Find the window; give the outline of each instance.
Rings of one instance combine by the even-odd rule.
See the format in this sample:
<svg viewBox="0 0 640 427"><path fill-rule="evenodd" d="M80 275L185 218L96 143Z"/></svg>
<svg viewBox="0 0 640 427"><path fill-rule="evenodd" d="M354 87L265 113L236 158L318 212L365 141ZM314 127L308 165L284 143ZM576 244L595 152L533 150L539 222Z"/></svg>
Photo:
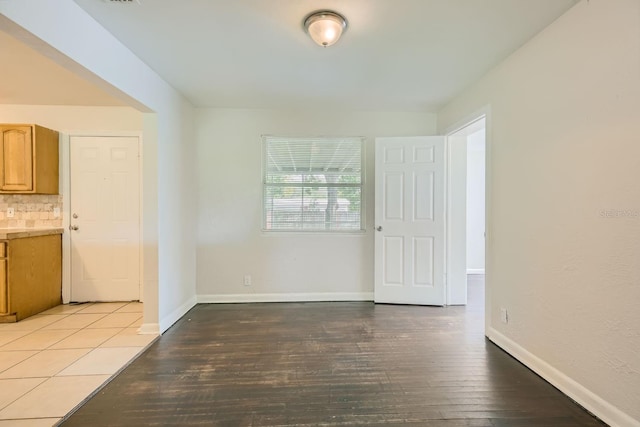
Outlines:
<svg viewBox="0 0 640 427"><path fill-rule="evenodd" d="M264 190L264 231L358 231L363 229L362 209L363 205L363 138L291 138L264 136L264 174L263 178Z"/></svg>

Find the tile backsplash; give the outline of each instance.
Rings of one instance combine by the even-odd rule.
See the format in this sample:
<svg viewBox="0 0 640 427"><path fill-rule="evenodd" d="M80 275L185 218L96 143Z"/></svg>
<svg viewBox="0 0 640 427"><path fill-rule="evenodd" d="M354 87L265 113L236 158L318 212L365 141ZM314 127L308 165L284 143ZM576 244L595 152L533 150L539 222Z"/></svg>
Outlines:
<svg viewBox="0 0 640 427"><path fill-rule="evenodd" d="M62 195L26 195L0 194L0 228L32 228L55 227L62 227ZM7 208L14 208L14 214L13 218L7 218ZM60 208L60 216L57 218L54 217L54 208Z"/></svg>

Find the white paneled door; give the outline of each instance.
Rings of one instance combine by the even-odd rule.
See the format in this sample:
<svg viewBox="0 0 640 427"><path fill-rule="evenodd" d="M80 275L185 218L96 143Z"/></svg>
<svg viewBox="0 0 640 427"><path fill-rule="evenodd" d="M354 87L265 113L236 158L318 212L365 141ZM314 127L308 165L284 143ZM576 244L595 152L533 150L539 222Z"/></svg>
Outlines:
<svg viewBox="0 0 640 427"><path fill-rule="evenodd" d="M445 297L445 137L393 137L395 138L376 138L375 230L375 301L379 303L430 305L444 305Z"/></svg>
<svg viewBox="0 0 640 427"><path fill-rule="evenodd" d="M127 301L140 299L140 230L139 145L137 137L81 137L71 136L70 141L70 215L71 269L71 301L77 302L94 301Z"/></svg>

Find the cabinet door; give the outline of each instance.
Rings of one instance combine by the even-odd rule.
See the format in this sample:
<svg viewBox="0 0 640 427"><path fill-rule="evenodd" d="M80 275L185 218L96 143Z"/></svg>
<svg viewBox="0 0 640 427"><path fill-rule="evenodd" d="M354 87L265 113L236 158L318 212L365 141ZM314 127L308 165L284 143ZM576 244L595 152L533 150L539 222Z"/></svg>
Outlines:
<svg viewBox="0 0 640 427"><path fill-rule="evenodd" d="M0 175L0 190L5 191L33 191L33 145L32 130L31 126L17 126L15 127L1 127L0 150L0 165L2 168Z"/></svg>
<svg viewBox="0 0 640 427"><path fill-rule="evenodd" d="M0 314L8 314L8 289L7 285L6 252L6 242L0 242Z"/></svg>

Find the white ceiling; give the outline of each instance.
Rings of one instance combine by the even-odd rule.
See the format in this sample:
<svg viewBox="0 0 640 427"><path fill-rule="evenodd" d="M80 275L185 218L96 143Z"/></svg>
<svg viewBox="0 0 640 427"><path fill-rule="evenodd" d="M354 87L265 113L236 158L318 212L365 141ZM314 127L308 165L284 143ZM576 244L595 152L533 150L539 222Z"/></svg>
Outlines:
<svg viewBox="0 0 640 427"><path fill-rule="evenodd" d="M137 2L114 2L106 0L74 0L196 106L251 108L320 108L395 111L435 111L575 4L577 0L229 0L141 0ZM348 30L336 45L325 49L315 45L303 31L302 22L306 14L319 9L331 9L343 14L349 22ZM54 83L49 75L45 80Z"/></svg>

